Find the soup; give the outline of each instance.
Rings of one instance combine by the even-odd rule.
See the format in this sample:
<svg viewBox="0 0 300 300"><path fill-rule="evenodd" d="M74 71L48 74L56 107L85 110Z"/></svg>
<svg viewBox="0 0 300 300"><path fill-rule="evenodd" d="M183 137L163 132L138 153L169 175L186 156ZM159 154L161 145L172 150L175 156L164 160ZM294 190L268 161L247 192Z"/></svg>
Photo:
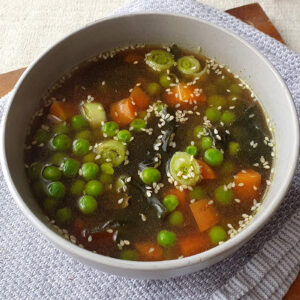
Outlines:
<svg viewBox="0 0 300 300"><path fill-rule="evenodd" d="M150 261L176 259L200 253L225 242L245 228L260 207L262 198L270 182L274 149L269 122L250 88L227 68L202 54L189 52L174 45L170 47L140 45L116 50L88 60L58 81L44 98L45 104L33 117L25 147L25 166L33 193L55 230L73 243L97 253L121 259Z"/></svg>

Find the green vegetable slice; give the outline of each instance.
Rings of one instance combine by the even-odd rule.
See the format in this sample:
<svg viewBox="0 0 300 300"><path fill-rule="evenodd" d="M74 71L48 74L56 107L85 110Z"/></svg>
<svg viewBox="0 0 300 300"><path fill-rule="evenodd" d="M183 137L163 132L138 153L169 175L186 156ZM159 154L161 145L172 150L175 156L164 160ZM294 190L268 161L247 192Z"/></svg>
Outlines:
<svg viewBox="0 0 300 300"><path fill-rule="evenodd" d="M192 155L189 154L185 152L177 152L172 156L169 167L169 171L174 180L176 180L179 184L183 185L192 186L196 185L199 182L201 173L200 168L197 162Z"/></svg>
<svg viewBox="0 0 300 300"><path fill-rule="evenodd" d="M190 75L198 72L201 70L201 66L199 61L193 56L184 56L180 58L179 58L177 62L177 67L180 72L186 75Z"/></svg>
<svg viewBox="0 0 300 300"><path fill-rule="evenodd" d="M97 146L96 151L97 155L101 155L100 156L99 160L96 161L100 163L105 163L109 162L110 163L115 167L119 166L125 159L126 157L126 148L124 144L119 141L115 140L106 140Z"/></svg>
<svg viewBox="0 0 300 300"><path fill-rule="evenodd" d="M85 103L82 107L82 112L84 116L89 122L92 128L93 127L94 128L102 126L101 125L101 123L106 121L106 114L104 108L100 103L93 102L91 103Z"/></svg>
<svg viewBox="0 0 300 300"><path fill-rule="evenodd" d="M179 58L177 62L177 68L183 75L195 77L199 77L199 80L207 71L207 67L206 63L203 69L202 67L198 59L197 59L193 56L184 56L180 58Z"/></svg>
<svg viewBox="0 0 300 300"><path fill-rule="evenodd" d="M166 51L162 50L152 50L151 52L146 54L145 61L146 64L154 70L158 72L161 72L166 71L166 70L171 68L174 64L174 60L172 55Z"/></svg>

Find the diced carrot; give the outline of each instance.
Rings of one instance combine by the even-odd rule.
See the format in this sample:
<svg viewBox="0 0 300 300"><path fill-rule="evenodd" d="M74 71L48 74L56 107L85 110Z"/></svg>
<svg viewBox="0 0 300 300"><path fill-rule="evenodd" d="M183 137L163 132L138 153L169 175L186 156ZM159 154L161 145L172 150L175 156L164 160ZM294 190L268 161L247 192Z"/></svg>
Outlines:
<svg viewBox="0 0 300 300"><path fill-rule="evenodd" d="M209 249L211 245L210 240L207 233L192 233L179 238L178 241L179 248L181 252L182 255L186 257L189 256L202 252Z"/></svg>
<svg viewBox="0 0 300 300"><path fill-rule="evenodd" d="M147 108L149 106L150 102L150 98L139 86L135 86L132 91L129 97L132 101L133 104L137 106L137 108L143 110Z"/></svg>
<svg viewBox="0 0 300 300"><path fill-rule="evenodd" d="M70 103L66 102L57 101L55 100L51 106L50 109L50 113L58 118L62 121L65 121L71 119L76 113L76 109L74 105Z"/></svg>
<svg viewBox="0 0 300 300"><path fill-rule="evenodd" d="M111 118L121 126L125 126L127 125L136 118L136 113L137 113L136 109L129 98L125 98L125 99L119 101L112 104L111 103L110 110Z"/></svg>
<svg viewBox="0 0 300 300"><path fill-rule="evenodd" d="M187 108L196 104L200 104L206 102L206 96L201 92L200 88L194 85L187 85L183 83L180 83L170 89L170 92L166 93L165 92L165 97L170 106L176 107L175 106L179 103L181 108Z"/></svg>
<svg viewBox="0 0 300 300"><path fill-rule="evenodd" d="M74 230L80 232L84 229L85 225L83 220L79 218L76 218L73 224L73 226Z"/></svg>
<svg viewBox="0 0 300 300"><path fill-rule="evenodd" d="M113 247L114 243L113 237L113 233L105 232L107 231L103 231L101 232L91 233L89 234L83 239L81 241L84 246L89 248L91 250L99 250L101 249L102 251L110 248Z"/></svg>
<svg viewBox="0 0 300 300"><path fill-rule="evenodd" d="M207 164L201 160L197 160L197 161L201 168L201 171L202 179L206 180L205 179L211 180L212 179L216 179L217 177L213 169Z"/></svg>
<svg viewBox="0 0 300 300"><path fill-rule="evenodd" d="M139 63L143 61L144 59L144 57L140 55L132 53L129 53L129 54L125 56L124 61L127 63L133 63L137 62Z"/></svg>
<svg viewBox="0 0 300 300"><path fill-rule="evenodd" d="M252 169L248 169L240 172L236 175L234 181L235 185L234 190L235 197L236 197L241 200L247 201L252 200L257 197L260 191L261 183L261 176L259 173Z"/></svg>
<svg viewBox="0 0 300 300"><path fill-rule="evenodd" d="M193 214L195 220L198 226L200 232L201 232L205 231L218 223L220 219L218 212L212 204L209 204L209 200L205 199L197 201L191 204L190 203L190 208Z"/></svg>
<svg viewBox="0 0 300 300"><path fill-rule="evenodd" d="M141 242L135 244L135 247L138 251L142 257L143 259L153 261L162 260L163 255L163 251L161 247L155 243L151 242Z"/></svg>
<svg viewBox="0 0 300 300"><path fill-rule="evenodd" d="M180 190L175 188L171 188L164 194L167 195L175 195L177 198L179 203L179 207L184 207L187 203L188 195L186 190L180 191Z"/></svg>

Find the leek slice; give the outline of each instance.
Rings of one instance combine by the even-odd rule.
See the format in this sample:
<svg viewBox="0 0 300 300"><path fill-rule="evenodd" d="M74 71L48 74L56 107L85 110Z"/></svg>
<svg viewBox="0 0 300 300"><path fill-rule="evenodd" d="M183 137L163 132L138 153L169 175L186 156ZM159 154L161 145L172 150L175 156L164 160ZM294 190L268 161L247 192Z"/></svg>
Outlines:
<svg viewBox="0 0 300 300"><path fill-rule="evenodd" d="M174 64L175 63L174 59L172 55L166 51L162 50L152 50L151 52L146 54L145 61L145 63L155 71L160 72L166 71L166 70L171 68Z"/></svg>

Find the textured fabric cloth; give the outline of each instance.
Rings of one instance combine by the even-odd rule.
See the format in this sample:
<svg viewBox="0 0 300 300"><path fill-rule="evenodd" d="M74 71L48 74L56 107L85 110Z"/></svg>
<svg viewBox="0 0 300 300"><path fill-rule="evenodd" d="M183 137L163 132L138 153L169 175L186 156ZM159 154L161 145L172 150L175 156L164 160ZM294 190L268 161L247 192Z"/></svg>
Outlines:
<svg viewBox="0 0 300 300"><path fill-rule="evenodd" d="M299 164L295 176L288 193L279 209L267 225L246 244L233 255L219 263L209 268L190 275L168 280L146 281L126 279L102 273L78 262L57 249L51 244L32 227L19 210L9 193L1 172L0 177L1 208L0 213L0 299L172 299L281 299L284 295L295 278L300 268L300 169ZM271 61L285 80L292 94L299 114L300 108L300 57L281 44L260 32L230 16L225 13L190 0L167 0L158 2L153 0L134 0L117 13L129 12L144 10L170 11L190 15L201 18L222 26L234 32L251 43ZM0 113L2 114L4 105L10 95L6 95L0 102Z"/></svg>
<svg viewBox="0 0 300 300"><path fill-rule="evenodd" d="M39 54L55 42L76 29L86 25L88 23L99 19L108 15L125 4L126 0L53 0L49 1L33 0L14 0L12 1L0 0L0 30L1 34L0 51L0 73L8 72L12 70L26 66ZM300 54L300 5L299 0L197 0L222 10L244 5L255 2L259 2L282 36L288 46Z"/></svg>

